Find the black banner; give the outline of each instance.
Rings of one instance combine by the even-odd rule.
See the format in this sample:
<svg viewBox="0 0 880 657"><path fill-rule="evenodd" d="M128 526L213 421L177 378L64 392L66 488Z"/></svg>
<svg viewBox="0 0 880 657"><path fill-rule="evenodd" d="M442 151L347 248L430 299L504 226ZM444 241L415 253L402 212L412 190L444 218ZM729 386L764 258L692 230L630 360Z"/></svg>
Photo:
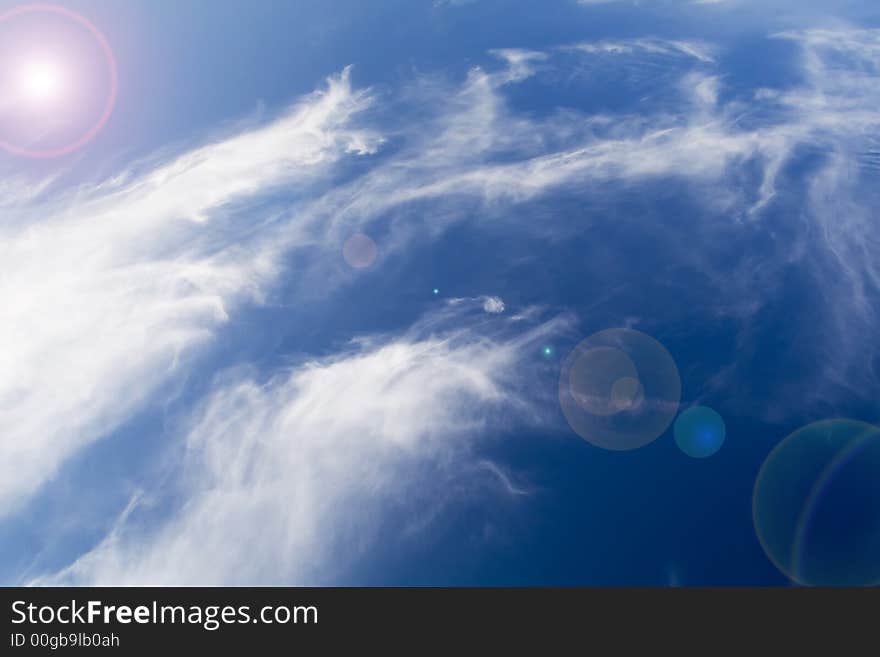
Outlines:
<svg viewBox="0 0 880 657"><path fill-rule="evenodd" d="M214 650L258 654L280 648L330 654L352 649L399 648L416 655L429 648L464 649L476 640L498 649L533 645L543 654L555 654L568 645L583 654L607 654L606 646L614 646L614 655L634 650L666 651L692 645L712 651L738 644L744 649L762 650L770 639L790 649L803 644L815 649L823 643L836 652L844 645L856 646L873 637L880 594L876 589L461 589L444 588L377 589L277 588L3 588L3 654L93 652L133 655L168 651L172 654L206 654Z"/></svg>

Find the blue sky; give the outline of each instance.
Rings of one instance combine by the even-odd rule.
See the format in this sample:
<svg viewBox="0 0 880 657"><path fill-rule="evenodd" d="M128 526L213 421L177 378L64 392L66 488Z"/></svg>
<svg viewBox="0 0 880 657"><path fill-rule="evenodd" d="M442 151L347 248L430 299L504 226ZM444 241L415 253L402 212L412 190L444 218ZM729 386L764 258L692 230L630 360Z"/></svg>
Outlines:
<svg viewBox="0 0 880 657"><path fill-rule="evenodd" d="M880 112L880 11L867 2L531 2L511 0L347 2L67 2L102 29L118 60L119 96L109 123L89 145L61 159L31 160L0 151L3 338L0 342L0 576L5 584L581 584L672 585L789 583L764 554L752 524L752 489L766 454L786 436L811 421L839 416L877 423L880 385L877 194ZM623 453L599 449L571 431L558 405L558 376L565 356L584 338L605 328L636 328L660 341L678 365L682 406L707 405L722 414L728 439L717 455L695 460L678 451L670 429L644 448ZM360 267L345 259L345 243L362 233L376 244L375 259Z"/></svg>

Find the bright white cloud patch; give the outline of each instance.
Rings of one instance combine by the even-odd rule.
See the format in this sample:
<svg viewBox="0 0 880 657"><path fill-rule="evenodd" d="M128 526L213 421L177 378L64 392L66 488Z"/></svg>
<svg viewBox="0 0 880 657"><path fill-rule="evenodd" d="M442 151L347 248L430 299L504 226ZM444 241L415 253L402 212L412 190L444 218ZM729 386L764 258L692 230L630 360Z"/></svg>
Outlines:
<svg viewBox="0 0 880 657"><path fill-rule="evenodd" d="M429 517L450 481L467 486L469 452L481 437L508 429L513 418L530 422L530 395L523 395L517 369L536 343L564 326L556 320L513 335L503 323L489 333L460 329L470 304L456 304L443 313L429 317L400 338L362 340L344 354L307 363L264 384L243 373L211 393L186 436L183 463L161 490L150 490L134 500L108 538L66 570L39 583L132 585L138 584L211 585L332 583L370 544L380 516L417 501L416 515ZM157 523L142 519L138 510L164 498L170 488L180 495L170 516ZM481 459L476 471L489 474L501 494L523 494L496 465ZM430 465L431 479L418 475L424 465Z"/></svg>
<svg viewBox="0 0 880 657"><path fill-rule="evenodd" d="M269 234L253 234L260 217L244 225L227 223L227 239L217 244L200 227L211 220L223 221L226 206L258 193L313 176L346 153L372 150L376 137L348 126L353 116L367 105L369 97L352 89L346 75L331 80L327 90L311 96L272 123L191 152L130 180L64 194L61 198L13 205L0 228L0 256L4 268L0 293L0 515L18 506L79 449L112 431L161 389L184 377L194 348L206 342L238 302L258 296L278 271L277 250ZM25 202L29 188L19 186Z"/></svg>
<svg viewBox="0 0 880 657"><path fill-rule="evenodd" d="M504 301L498 297L487 297L483 303L483 308L485 312L492 314L499 314L504 312L505 308Z"/></svg>

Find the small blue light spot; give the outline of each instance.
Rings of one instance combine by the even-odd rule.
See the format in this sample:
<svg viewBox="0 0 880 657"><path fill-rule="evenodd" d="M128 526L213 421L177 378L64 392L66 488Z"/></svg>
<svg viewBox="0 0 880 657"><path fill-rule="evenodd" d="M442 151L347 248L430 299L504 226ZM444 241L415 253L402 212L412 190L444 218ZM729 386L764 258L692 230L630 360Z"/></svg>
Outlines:
<svg viewBox="0 0 880 657"><path fill-rule="evenodd" d="M725 424L722 417L710 407L696 406L683 411L676 420L673 428L675 441L679 448L686 454L694 458L705 458L714 454L720 449L725 439L726 433Z"/></svg>

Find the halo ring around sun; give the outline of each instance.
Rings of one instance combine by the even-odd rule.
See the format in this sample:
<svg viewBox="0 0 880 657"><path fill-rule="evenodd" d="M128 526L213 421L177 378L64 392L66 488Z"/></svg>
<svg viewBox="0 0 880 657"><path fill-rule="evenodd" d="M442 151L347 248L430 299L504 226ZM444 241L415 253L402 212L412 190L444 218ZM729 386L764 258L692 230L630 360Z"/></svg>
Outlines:
<svg viewBox="0 0 880 657"><path fill-rule="evenodd" d="M34 159L50 159L67 155L79 149L88 143L103 129L113 112L118 94L118 67L110 45L103 33L90 21L76 12L61 6L49 4L38 3L18 6L0 14L0 26L13 19L28 14L42 13L51 14L73 22L86 31L94 40L100 49L106 65L108 78L108 87L105 100L99 117L75 139L55 148L43 149L31 149L11 142L0 137L0 148L14 155Z"/></svg>

